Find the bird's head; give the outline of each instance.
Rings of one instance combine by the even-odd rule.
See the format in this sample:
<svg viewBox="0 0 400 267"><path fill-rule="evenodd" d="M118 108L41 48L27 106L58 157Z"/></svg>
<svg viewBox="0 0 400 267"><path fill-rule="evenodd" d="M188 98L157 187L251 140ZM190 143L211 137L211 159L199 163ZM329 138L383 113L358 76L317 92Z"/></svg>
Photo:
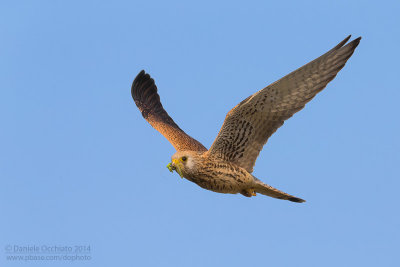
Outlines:
<svg viewBox="0 0 400 267"><path fill-rule="evenodd" d="M179 174L181 178L186 177L192 173L193 173L196 168L198 161L199 163L201 153L196 152L192 151L177 151L171 158L171 163L168 164L167 167L172 173L174 170Z"/></svg>

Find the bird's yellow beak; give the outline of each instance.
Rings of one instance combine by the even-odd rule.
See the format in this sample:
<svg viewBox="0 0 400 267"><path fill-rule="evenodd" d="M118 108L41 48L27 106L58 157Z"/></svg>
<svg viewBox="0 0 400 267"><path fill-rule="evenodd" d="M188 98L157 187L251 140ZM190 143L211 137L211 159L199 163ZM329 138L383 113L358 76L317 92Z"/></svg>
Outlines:
<svg viewBox="0 0 400 267"><path fill-rule="evenodd" d="M168 168L170 172L173 172L174 170L179 174L182 179L183 177L183 172L182 174L181 164L182 164L179 160L175 159L173 159L172 162L167 165L167 169Z"/></svg>

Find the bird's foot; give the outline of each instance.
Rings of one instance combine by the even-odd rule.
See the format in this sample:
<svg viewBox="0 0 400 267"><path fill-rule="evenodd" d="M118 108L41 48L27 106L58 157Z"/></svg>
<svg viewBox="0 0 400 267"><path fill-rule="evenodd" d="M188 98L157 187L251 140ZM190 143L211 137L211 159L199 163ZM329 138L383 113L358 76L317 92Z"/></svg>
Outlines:
<svg viewBox="0 0 400 267"><path fill-rule="evenodd" d="M249 189L245 189L240 192L241 194L247 197L257 196L256 195L256 191L254 189L250 188Z"/></svg>

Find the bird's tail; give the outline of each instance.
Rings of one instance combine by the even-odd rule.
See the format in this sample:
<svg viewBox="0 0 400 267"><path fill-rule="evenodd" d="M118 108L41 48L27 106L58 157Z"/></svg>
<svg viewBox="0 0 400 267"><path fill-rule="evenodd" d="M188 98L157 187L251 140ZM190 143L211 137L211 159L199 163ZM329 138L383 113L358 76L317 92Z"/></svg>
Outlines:
<svg viewBox="0 0 400 267"><path fill-rule="evenodd" d="M277 189L269 185L265 184L261 181L254 177L256 181L255 191L258 193L279 199L288 200L294 202L300 203L305 202L305 200L293 196Z"/></svg>

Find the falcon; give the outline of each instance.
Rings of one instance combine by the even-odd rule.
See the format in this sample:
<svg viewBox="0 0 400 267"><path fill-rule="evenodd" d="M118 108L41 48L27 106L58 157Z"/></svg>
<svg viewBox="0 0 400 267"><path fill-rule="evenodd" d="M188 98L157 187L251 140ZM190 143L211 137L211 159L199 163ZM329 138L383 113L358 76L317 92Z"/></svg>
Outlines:
<svg viewBox="0 0 400 267"><path fill-rule="evenodd" d="M258 193L272 197L300 203L306 200L293 196L264 183L252 175L254 165L259 154L269 137L291 117L300 110L337 75L351 56L361 40L361 36L347 44L351 36L349 36L328 52L245 99L229 111L215 140L208 150L198 141L187 134L175 123L162 106L154 80L143 69L134 80L131 89L132 96L143 117L172 144L177 151L172 157L167 167L171 172L176 171L182 179L183 177L205 189L220 193L241 194L247 197L254 197Z"/></svg>

